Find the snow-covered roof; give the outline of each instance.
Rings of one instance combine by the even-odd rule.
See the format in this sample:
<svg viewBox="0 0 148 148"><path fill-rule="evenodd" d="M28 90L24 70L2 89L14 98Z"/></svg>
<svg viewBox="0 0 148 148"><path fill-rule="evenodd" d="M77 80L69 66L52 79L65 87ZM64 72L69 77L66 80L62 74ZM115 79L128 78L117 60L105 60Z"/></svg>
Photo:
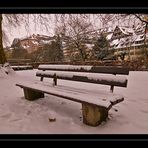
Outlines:
<svg viewBox="0 0 148 148"><path fill-rule="evenodd" d="M143 32L145 30L146 24L137 23L139 24L137 25L136 25L134 29L135 29L135 32L140 32L138 31Z"/></svg>
<svg viewBox="0 0 148 148"><path fill-rule="evenodd" d="M32 43L37 45L40 44L36 41L32 41Z"/></svg>
<svg viewBox="0 0 148 148"><path fill-rule="evenodd" d="M139 46L143 44L142 42L144 39L144 34L143 32L136 34L138 33L133 32L134 30L127 27L119 27L123 33L129 35L129 33L133 33L131 34L133 35L124 37L117 39L115 39L110 42L110 46L111 46L116 49L121 48L123 48L133 46ZM141 41L141 42L137 44L137 43L134 42L138 42L136 41ZM146 35L148 38L148 33Z"/></svg>
<svg viewBox="0 0 148 148"><path fill-rule="evenodd" d="M24 45L21 47L25 48L29 48L31 46L27 45Z"/></svg>
<svg viewBox="0 0 148 148"><path fill-rule="evenodd" d="M131 28L125 27L119 27L119 28L124 34L128 35L133 33L135 31Z"/></svg>
<svg viewBox="0 0 148 148"><path fill-rule="evenodd" d="M137 35L137 37L135 41L140 41L144 40L144 34L140 35Z"/></svg>
<svg viewBox="0 0 148 148"><path fill-rule="evenodd" d="M146 33L146 38L148 38L148 33Z"/></svg>
<svg viewBox="0 0 148 148"><path fill-rule="evenodd" d="M118 45L120 41L119 39L117 39L113 40L110 44L111 46L116 45Z"/></svg>
<svg viewBox="0 0 148 148"><path fill-rule="evenodd" d="M107 35L106 38L108 40L110 40L113 34L114 33L111 33Z"/></svg>
<svg viewBox="0 0 148 148"><path fill-rule="evenodd" d="M95 44L85 44L88 48L92 48L94 45Z"/></svg>
<svg viewBox="0 0 148 148"><path fill-rule="evenodd" d="M43 44L49 44L53 41L51 40L41 40L40 43Z"/></svg>

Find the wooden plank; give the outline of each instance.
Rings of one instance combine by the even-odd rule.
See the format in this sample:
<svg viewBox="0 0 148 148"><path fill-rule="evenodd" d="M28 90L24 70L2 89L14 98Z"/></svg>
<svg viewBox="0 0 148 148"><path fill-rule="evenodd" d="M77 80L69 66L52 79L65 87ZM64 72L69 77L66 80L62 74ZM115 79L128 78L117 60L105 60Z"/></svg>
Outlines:
<svg viewBox="0 0 148 148"><path fill-rule="evenodd" d="M80 69L64 69L59 67L59 64L57 69L56 64L54 69L54 67L50 68L46 68L38 67L39 70L47 70L60 71L64 71L79 72L83 72L96 73L100 73L111 74L115 74L128 75L129 73L129 69L124 67L118 66L119 67L111 66L91 66L93 67L89 70L87 70L86 71L85 66L81 66L83 67Z"/></svg>
<svg viewBox="0 0 148 148"><path fill-rule="evenodd" d="M23 66L25 67L21 66L11 66L14 71L25 70L32 70L34 68L31 66Z"/></svg>
<svg viewBox="0 0 148 148"><path fill-rule="evenodd" d="M59 79L68 80L75 81L84 82L98 84L110 85L115 86L123 87L127 87L127 80L124 82L113 81L101 80L90 79L86 76L79 76L75 75L72 77L61 76L57 75L56 78ZM36 76L40 77L53 78L54 78L54 75L52 74L46 74L36 73Z"/></svg>
<svg viewBox="0 0 148 148"><path fill-rule="evenodd" d="M29 84L19 84L21 83L15 85L18 86L22 88L25 88L37 91L42 93L46 93L51 95L59 97L73 101L80 103L90 104L101 107L107 107L105 108L109 109L114 105L118 103L123 101L125 99L122 96L116 95L108 92L107 94L100 94L100 91L98 94L91 96L93 95L86 92L87 91L83 91L81 92L80 88L78 92L73 89L69 90L64 89L66 88L60 87L55 86L57 87L44 86L40 84L33 84L35 85Z"/></svg>
<svg viewBox="0 0 148 148"><path fill-rule="evenodd" d="M95 66L91 68L91 72L99 73L114 74L128 75L129 73L129 69L124 67L120 67L110 66Z"/></svg>
<svg viewBox="0 0 148 148"><path fill-rule="evenodd" d="M96 103L94 100L90 101L91 99L91 95L89 96L87 96L87 100L85 95L82 100L82 97L83 93L79 93L80 96L76 95L76 97L71 97L71 95L68 91L67 94L62 95L61 92L63 92L58 90L58 91L56 94L50 86L49 91L44 90L43 87L39 87L33 88L32 83L31 86L28 86L28 84L25 85L21 84L16 84L16 86L23 88L24 92L25 98L29 100L33 100L44 97L44 93L45 93L66 99L80 103L82 103L82 107L83 123L87 125L93 126L97 126L103 122L101 121L106 121L106 119L108 116L108 112L111 107L117 103L118 103L124 100L124 98L110 100L106 100L105 97L104 97L103 101L107 101L108 103L108 105L103 105L98 102L99 98L96 98ZM51 87L55 89L57 88L55 87Z"/></svg>

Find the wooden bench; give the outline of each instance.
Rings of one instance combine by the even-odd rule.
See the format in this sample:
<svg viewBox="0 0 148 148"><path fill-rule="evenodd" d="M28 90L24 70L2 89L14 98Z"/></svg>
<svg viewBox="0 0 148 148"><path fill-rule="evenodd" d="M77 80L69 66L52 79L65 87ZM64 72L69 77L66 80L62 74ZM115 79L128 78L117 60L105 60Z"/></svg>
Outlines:
<svg viewBox="0 0 148 148"><path fill-rule="evenodd" d="M8 63L11 65L12 69L16 71L23 70L29 70L33 69L32 63L31 59L8 59Z"/></svg>
<svg viewBox="0 0 148 148"><path fill-rule="evenodd" d="M11 66L14 71L27 70L32 70L34 68L31 66L27 66L23 65L25 66Z"/></svg>
<svg viewBox="0 0 148 148"><path fill-rule="evenodd" d="M9 59L7 60L10 65L13 66L17 66L28 65L32 65L32 60L30 59Z"/></svg>
<svg viewBox="0 0 148 148"><path fill-rule="evenodd" d="M102 121L105 121L108 116L108 112L112 107L114 105L124 100L124 98L122 95L118 95L108 91L102 91L98 90L97 92L90 91L83 89L78 89L69 87L67 88L66 86L62 85L58 86L57 83L57 78L68 80L84 82L95 83L100 84L111 85L111 91L113 91L113 87L116 86L126 87L127 85L127 79L123 78L124 79L118 79L118 78L114 81L109 81L115 79L115 74L119 73L121 74L125 74L129 72L128 70L123 69L123 73L122 71L113 71L113 68L111 71L114 75L111 75L112 78L107 79L107 77L102 77L103 81L98 79L88 79L90 78L85 76L85 77L78 74L74 76L71 76L69 71L73 72L72 73L77 71L82 72L90 71L90 67L86 67L84 66L78 69L74 69L77 68L70 65L70 69L66 68L64 65L60 66L55 65L50 68L50 66L45 66L45 67L41 65L39 68L40 69L36 74L37 76L41 77L41 81L37 82L23 83L24 82L15 84L23 89L25 98L29 100L33 100L44 97L44 93L51 95L76 102L82 104L82 108L83 122L84 123L91 126L95 126L99 125ZM49 84L48 86L44 84L43 79L44 77L53 78L54 82L54 87L53 84ZM91 69L93 73L97 73L98 68L94 67ZM59 74L65 71L64 70L67 72L67 76L64 74L63 76ZM104 73L109 73L109 71L106 67ZM55 74L55 72L49 73L51 71L48 70L53 70L57 70ZM40 72L40 70L47 70L47 72L45 71ZM101 71L103 71L102 68L104 67L101 67Z"/></svg>
<svg viewBox="0 0 148 148"><path fill-rule="evenodd" d="M41 77L41 79L39 80L43 81L43 78L53 78L53 81L56 86L57 84L57 79L69 80L73 81L77 81L91 83L101 84L105 85L109 85L111 86L110 89L112 93L114 89L114 86L123 87L127 87L127 82L128 82L127 78L122 76L122 77L117 75L127 75L129 74L129 70L128 68L109 66L85 66L67 65L39 65L38 69L40 70L38 72L37 70L36 76ZM93 77L88 75L91 73L100 74ZM84 72L81 74L80 74L77 72ZM89 74L85 74L84 76L84 73L88 73ZM76 73L72 73L72 72L76 72Z"/></svg>

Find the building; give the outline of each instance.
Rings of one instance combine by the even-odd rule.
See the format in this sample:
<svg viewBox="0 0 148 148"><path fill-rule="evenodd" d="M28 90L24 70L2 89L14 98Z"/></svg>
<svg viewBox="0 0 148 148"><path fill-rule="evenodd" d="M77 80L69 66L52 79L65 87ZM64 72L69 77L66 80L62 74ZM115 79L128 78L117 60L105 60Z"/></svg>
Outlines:
<svg viewBox="0 0 148 148"><path fill-rule="evenodd" d="M31 53L38 50L40 48L42 48L45 44L49 44L53 41L55 40L55 36L51 37L50 36L42 35L37 34L37 35L34 34L32 35L31 36L19 39L14 39L12 44L11 47L17 47L26 49L28 53Z"/></svg>
<svg viewBox="0 0 148 148"><path fill-rule="evenodd" d="M145 29L146 25L144 24L138 24L137 26L133 26L132 28L126 26L122 27L116 26L113 32L113 33L108 34L107 38L110 44L110 50L114 50L115 52L115 54L120 54L122 52L126 52L126 59L130 59L131 60L142 57L144 53L144 49L148 50L148 46L147 48L148 42L148 30L146 30ZM146 33L144 32L146 31Z"/></svg>

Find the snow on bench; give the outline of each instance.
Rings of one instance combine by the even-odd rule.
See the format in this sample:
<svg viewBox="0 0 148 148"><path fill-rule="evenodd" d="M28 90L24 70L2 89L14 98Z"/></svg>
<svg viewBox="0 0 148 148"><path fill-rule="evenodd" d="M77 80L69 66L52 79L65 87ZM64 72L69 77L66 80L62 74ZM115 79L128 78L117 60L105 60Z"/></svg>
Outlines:
<svg viewBox="0 0 148 148"><path fill-rule="evenodd" d="M22 88L23 88L25 98L29 100L32 100L44 97L44 93L73 101L81 103L82 105L83 123L88 124L86 125L96 126L98 125L107 118L109 109L114 105L124 100L124 96L114 94L113 91L114 86L126 87L127 85L127 79L124 77L118 76L115 74L120 74L127 75L129 74L129 70L125 68L120 67L116 67L108 66L110 67L96 66L91 66L71 65L39 65L38 69L39 69L35 76L37 76L41 77L41 81L34 83L33 82L27 83L17 83L16 85ZM63 86L58 86L57 83L57 78L67 80L77 81L84 82L109 85L111 86L111 92L107 91L106 92L97 90L99 91L96 93L86 90L81 91L83 90L81 89L77 90L73 88L68 87L68 89ZM53 84L46 86L44 85L43 80L44 77L51 78L53 78L54 86ZM44 71L47 70L49 71ZM82 72L84 73L79 73Z"/></svg>
<svg viewBox="0 0 148 148"><path fill-rule="evenodd" d="M34 68L31 66L11 66L13 70L17 71L20 70L30 70Z"/></svg>
<svg viewBox="0 0 148 148"><path fill-rule="evenodd" d="M68 87L70 88L68 88L64 86L54 86L50 84L45 86L43 82L20 82L15 85L23 88L25 98L29 100L33 100L44 97L44 93L66 99L76 102L81 103L82 105L83 123L87 124L88 125L95 126L99 125L102 121L105 121L108 115L108 111L110 110L112 106L124 100L123 96L114 94L109 92L98 91L97 93L92 93L94 92L78 89Z"/></svg>
<svg viewBox="0 0 148 148"><path fill-rule="evenodd" d="M112 87L110 89L113 93L114 87L114 86L123 87L127 87L127 78L122 76L117 76L117 74L123 75L127 75L129 74L129 70L128 68L111 66L93 66L75 65L39 65L38 70L39 70L36 74L36 76L38 76L42 78L40 79L42 82L44 77L48 78L52 78L56 86L57 84L57 79L62 79L67 80L84 82L100 84L109 85ZM83 74L80 74L79 72L83 72ZM95 75L96 73L100 75ZM73 72L77 72L78 73L75 73ZM55 72L52 71L57 71ZM47 73L46 71L47 69ZM91 74L92 73L94 74Z"/></svg>
<svg viewBox="0 0 148 148"><path fill-rule="evenodd" d="M64 71L82 72L100 73L113 74L117 75L115 74L128 75L129 73L129 69L124 67L118 66L119 67L115 66L117 67L113 66L94 66L78 65L39 65L38 69L41 70L49 70Z"/></svg>
<svg viewBox="0 0 148 148"><path fill-rule="evenodd" d="M118 76L105 74L98 74L84 73L86 74L82 73L71 72L55 71L43 71L39 70L38 72L37 70L36 76L41 77L41 80L42 82L44 77L49 78L54 78L56 76L57 79L61 79L75 81L85 82L92 83L108 85L112 85L116 86L125 87L127 86L127 78L122 76Z"/></svg>

